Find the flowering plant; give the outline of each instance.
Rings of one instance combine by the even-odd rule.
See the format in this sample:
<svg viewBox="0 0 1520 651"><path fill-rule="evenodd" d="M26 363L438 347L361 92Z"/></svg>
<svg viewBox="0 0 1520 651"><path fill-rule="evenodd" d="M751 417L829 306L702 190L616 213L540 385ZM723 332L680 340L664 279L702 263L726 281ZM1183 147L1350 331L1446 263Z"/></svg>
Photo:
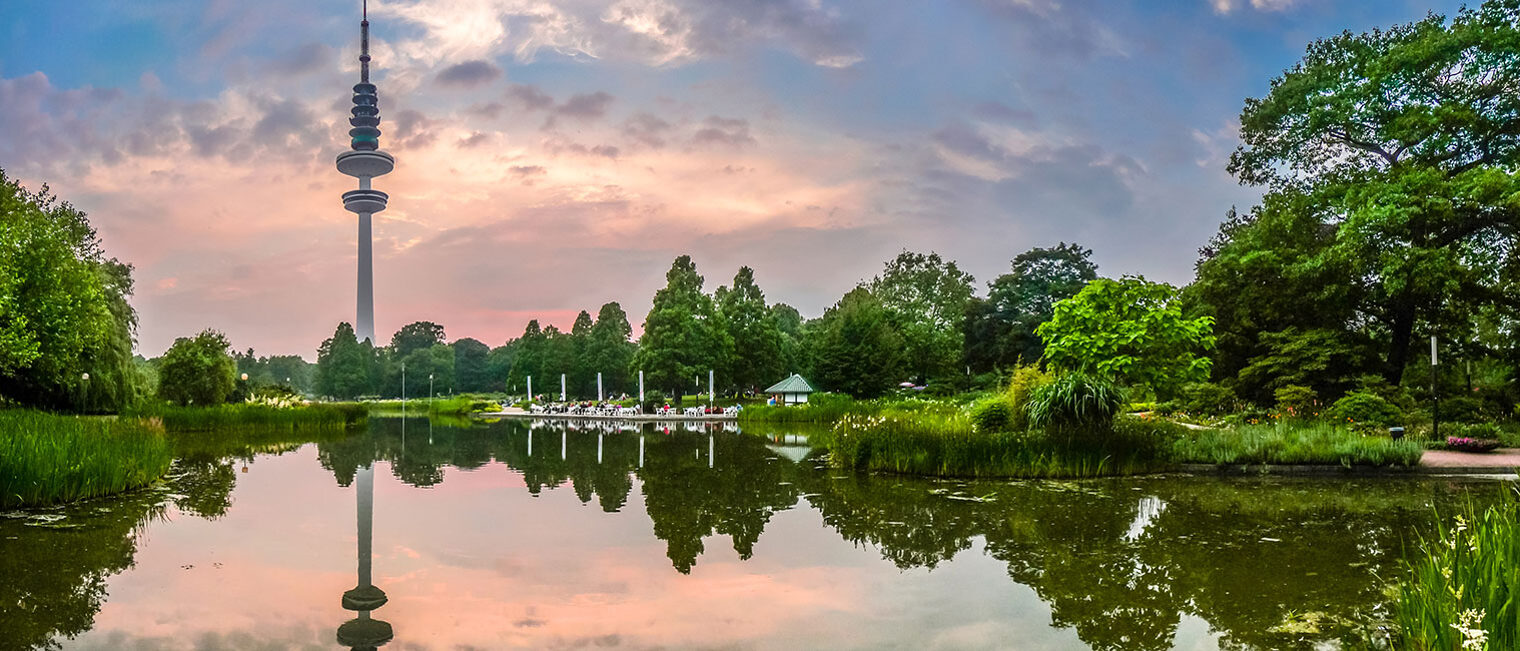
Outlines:
<svg viewBox="0 0 1520 651"><path fill-rule="evenodd" d="M1496 440L1453 436L1446 439L1446 444L1449 449L1466 452L1474 452L1479 453L1492 451L1500 446L1500 442Z"/></svg>

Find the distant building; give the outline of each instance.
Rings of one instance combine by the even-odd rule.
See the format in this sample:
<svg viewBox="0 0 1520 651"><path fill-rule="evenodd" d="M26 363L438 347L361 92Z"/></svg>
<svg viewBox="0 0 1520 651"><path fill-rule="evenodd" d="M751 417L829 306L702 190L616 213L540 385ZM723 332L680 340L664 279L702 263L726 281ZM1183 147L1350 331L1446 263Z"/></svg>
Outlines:
<svg viewBox="0 0 1520 651"><path fill-rule="evenodd" d="M815 390L800 375L794 374L769 388L764 392L772 397L773 404L784 405L807 404L809 396Z"/></svg>

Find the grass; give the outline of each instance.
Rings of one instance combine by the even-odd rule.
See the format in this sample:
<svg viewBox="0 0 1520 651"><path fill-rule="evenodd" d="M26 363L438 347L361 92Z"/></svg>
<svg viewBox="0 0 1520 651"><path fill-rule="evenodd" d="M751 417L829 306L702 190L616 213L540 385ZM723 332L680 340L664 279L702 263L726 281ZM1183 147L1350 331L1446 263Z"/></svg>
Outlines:
<svg viewBox="0 0 1520 651"><path fill-rule="evenodd" d="M855 469L935 476L1025 478L1075 478L1135 474L1165 469L1160 452L1175 433L1169 425L1123 418L1102 434L1090 436L1003 431L978 432L964 411L925 410L912 413L889 409L871 416L849 415L837 424L827 444L834 464Z"/></svg>
<svg viewBox="0 0 1520 651"><path fill-rule="evenodd" d="M1393 614L1397 625L1393 647L1414 651L1520 648L1520 570L1520 507L1513 488L1506 486L1501 502L1481 512L1470 506L1449 526L1443 527L1435 539L1421 541L1412 560L1406 559L1407 575L1400 584Z"/></svg>
<svg viewBox="0 0 1520 651"><path fill-rule="evenodd" d="M467 394L446 398L435 398L431 400L424 398L407 399L404 404L406 414L421 416L426 415L447 415L466 416L472 413L501 411L502 405L497 401L484 397ZM399 400L365 403L369 410L386 413L388 415L400 415L403 411L403 402Z"/></svg>
<svg viewBox="0 0 1520 651"><path fill-rule="evenodd" d="M165 428L172 432L197 432L219 430L251 430L342 429L363 421L368 416L368 407L358 403L319 403L292 407L276 407L259 404L233 404L210 407L177 407L167 406L154 409L150 414L161 418Z"/></svg>
<svg viewBox="0 0 1520 651"><path fill-rule="evenodd" d="M163 432L151 422L137 419L78 418L31 411L0 411L0 508L45 506L127 491L153 483L167 471L173 458L171 447Z"/></svg>
<svg viewBox="0 0 1520 651"><path fill-rule="evenodd" d="M1178 439L1172 446L1171 457L1177 463L1230 464L1283 464L1363 466L1411 466L1418 465L1423 449L1419 442L1408 440L1395 441L1385 436L1364 436L1340 426L1315 421L1281 421L1273 423L1240 426L1233 429L1198 430Z"/></svg>

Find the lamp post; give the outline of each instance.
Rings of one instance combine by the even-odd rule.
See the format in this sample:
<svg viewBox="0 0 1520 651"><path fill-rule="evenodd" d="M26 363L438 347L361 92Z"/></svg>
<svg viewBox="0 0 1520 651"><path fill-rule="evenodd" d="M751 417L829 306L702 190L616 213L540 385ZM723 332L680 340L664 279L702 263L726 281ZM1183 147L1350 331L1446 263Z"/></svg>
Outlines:
<svg viewBox="0 0 1520 651"><path fill-rule="evenodd" d="M88 392L90 376L89 372L83 372L81 376L83 384L83 391L84 393L81 405L81 411L88 411Z"/></svg>
<svg viewBox="0 0 1520 651"><path fill-rule="evenodd" d="M1431 370L1432 412L1432 423L1433 427L1432 438L1439 440L1439 398L1437 382L1437 367L1438 363L1437 344L1437 337L1431 334L1430 341Z"/></svg>
<svg viewBox="0 0 1520 651"><path fill-rule="evenodd" d="M429 376L429 400L428 398L429 411L431 414L431 404L433 397L434 375L430 373Z"/></svg>
<svg viewBox="0 0 1520 651"><path fill-rule="evenodd" d="M403 411L403 427L404 425L404 420L406 416L405 379L405 366L403 362L401 365L401 399Z"/></svg>

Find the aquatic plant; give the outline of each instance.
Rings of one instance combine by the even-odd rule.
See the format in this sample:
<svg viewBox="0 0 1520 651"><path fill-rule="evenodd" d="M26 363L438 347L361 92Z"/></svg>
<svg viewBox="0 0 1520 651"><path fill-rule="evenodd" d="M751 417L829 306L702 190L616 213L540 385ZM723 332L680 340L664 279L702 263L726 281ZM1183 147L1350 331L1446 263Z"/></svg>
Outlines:
<svg viewBox="0 0 1520 651"><path fill-rule="evenodd" d="M1089 431L1107 428L1127 402L1123 390L1111 381L1101 377L1073 372L1060 375L1051 382L1032 391L1027 408L1029 425L1037 428L1075 429Z"/></svg>
<svg viewBox="0 0 1520 651"><path fill-rule="evenodd" d="M1481 511L1469 504L1450 524L1442 527L1435 538L1422 540L1406 564L1407 574L1398 587L1398 600L1394 608L1395 631L1394 648L1418 651L1478 651L1520 648L1520 574L1515 568L1520 567L1520 506L1514 487L1506 487L1499 503Z"/></svg>
<svg viewBox="0 0 1520 651"><path fill-rule="evenodd" d="M359 403L316 403L290 407L277 407L263 404L245 403L202 407L186 407L164 406L143 413L162 419L165 428L172 432L248 429L343 428L357 424L367 418L369 408Z"/></svg>
<svg viewBox="0 0 1520 651"><path fill-rule="evenodd" d="M161 428L155 422L137 419L84 418L21 410L0 411L0 508L50 505L121 492L148 485L164 475L174 456Z"/></svg>

